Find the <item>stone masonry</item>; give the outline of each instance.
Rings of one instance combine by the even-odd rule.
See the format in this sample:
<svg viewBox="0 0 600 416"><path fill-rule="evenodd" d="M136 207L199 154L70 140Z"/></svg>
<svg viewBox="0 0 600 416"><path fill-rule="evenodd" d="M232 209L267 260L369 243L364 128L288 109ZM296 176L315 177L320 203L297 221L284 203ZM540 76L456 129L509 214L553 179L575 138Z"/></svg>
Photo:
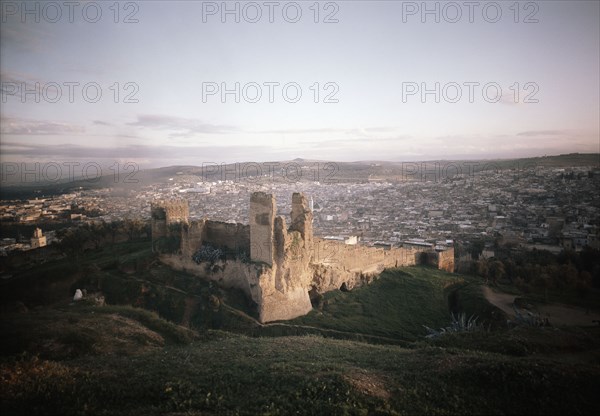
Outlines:
<svg viewBox="0 0 600 416"><path fill-rule="evenodd" d="M276 215L276 201L272 195L256 191L250 196L249 225L223 223L206 219L190 222L188 218L188 207L186 201L162 202L152 205L152 229L153 247L159 254L161 261L176 269L185 271L223 286L242 290L256 306L260 322L266 322L291 319L308 313L312 308L310 294L321 293L338 289L350 289L370 282L386 268L413 265L423 261L450 272L454 270L454 250L436 251L428 247L375 248L353 245L313 237L312 222L313 217L306 196L295 192L292 197L291 223L288 227L284 218ZM194 253L205 245L220 249L226 255L214 263L198 263L192 259ZM158 244L163 240L170 240L170 245Z"/></svg>

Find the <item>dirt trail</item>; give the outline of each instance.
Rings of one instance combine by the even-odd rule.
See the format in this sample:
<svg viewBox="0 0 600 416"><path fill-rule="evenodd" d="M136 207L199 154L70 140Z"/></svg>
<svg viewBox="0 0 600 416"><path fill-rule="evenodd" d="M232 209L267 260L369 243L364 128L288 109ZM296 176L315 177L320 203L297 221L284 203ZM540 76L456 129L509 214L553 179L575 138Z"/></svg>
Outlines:
<svg viewBox="0 0 600 416"><path fill-rule="evenodd" d="M533 312L538 312L541 318L547 318L552 325L561 326L594 326L598 324L592 321L600 321L600 313L587 311L585 309L561 304L548 304L537 306ZM497 292L486 286L482 286L482 291L486 300L506 313L510 318L515 317L515 312L513 308L514 300L517 296L505 293Z"/></svg>
<svg viewBox="0 0 600 416"><path fill-rule="evenodd" d="M482 290L486 300L503 311L510 317L515 317L515 312L513 308L514 301L516 297L515 295L511 295L509 294L496 292L487 286L483 286Z"/></svg>
<svg viewBox="0 0 600 416"><path fill-rule="evenodd" d="M554 325L579 326L595 326L599 324L592 322L594 321L600 321L600 313L585 310L584 308L579 308L558 304L547 305L539 306L538 309L542 317L548 317L549 321Z"/></svg>

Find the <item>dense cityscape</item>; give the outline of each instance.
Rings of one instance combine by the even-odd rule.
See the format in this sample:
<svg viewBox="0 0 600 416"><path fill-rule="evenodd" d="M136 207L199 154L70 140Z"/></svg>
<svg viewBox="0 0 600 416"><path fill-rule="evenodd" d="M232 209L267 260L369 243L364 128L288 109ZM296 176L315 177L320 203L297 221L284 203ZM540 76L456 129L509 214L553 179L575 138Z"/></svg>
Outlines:
<svg viewBox="0 0 600 416"><path fill-rule="evenodd" d="M600 182L600 170L596 167L538 167L534 169L481 171L475 174L401 180L379 178L356 182L347 179L326 181L288 181L267 179L211 180L203 175L195 175L179 172L163 181L133 189L111 188L73 190L66 194L23 200L3 200L0 206L0 217L3 224L34 225L44 228L76 227L81 224L129 219L149 220L151 203L158 200L185 199L189 202L191 219L207 218L218 221L248 223L248 196L257 190L271 193L276 197L279 212L288 216L291 208L289 195L293 192L304 192L310 199L314 214L314 235L336 239L345 239L355 236L360 243L367 245L399 246L404 243L424 241L467 244L475 239L486 243L486 256L493 256L493 246L502 243L528 250L535 248L558 252L564 248L579 250L587 246L598 249L600 196L597 192ZM30 249L30 235L2 235L2 255L14 250ZM45 232L49 244L57 240L54 231Z"/></svg>

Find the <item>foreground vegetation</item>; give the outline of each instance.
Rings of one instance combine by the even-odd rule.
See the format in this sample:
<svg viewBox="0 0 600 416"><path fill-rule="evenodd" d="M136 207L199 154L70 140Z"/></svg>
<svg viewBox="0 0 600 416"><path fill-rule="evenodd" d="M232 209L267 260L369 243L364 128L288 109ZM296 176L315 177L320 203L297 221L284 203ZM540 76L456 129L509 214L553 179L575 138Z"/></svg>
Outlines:
<svg viewBox="0 0 600 416"><path fill-rule="evenodd" d="M408 268L385 270L373 284L348 292L334 291L325 294L322 307L304 316L288 322L338 330L413 341L422 338L427 332L423 326L435 328L444 326L449 323L451 312L479 315L482 321L489 327L505 324L505 320L500 311L485 301L479 286L473 279L426 267L412 267Z"/></svg>
<svg viewBox="0 0 600 416"><path fill-rule="evenodd" d="M11 282L2 285L4 299L20 300L22 308L6 308L0 319L3 341L0 345L0 414L103 414L107 415L280 414L587 414L600 412L600 404L595 397L600 378L600 328L507 327L503 312L486 302L477 278L455 275L420 266L386 271L373 284L347 292L326 293L318 309L293 321L260 326L253 317L252 309L238 293L222 291L183 273L174 272L156 263L146 243L128 243L86 253L73 262L54 260L22 272ZM427 340L425 327L440 328L449 325L451 312L478 316L483 325L475 332L454 333ZM98 306L92 301L71 302L74 288L102 291L109 305Z"/></svg>
<svg viewBox="0 0 600 416"><path fill-rule="evenodd" d="M0 366L2 414L160 414L180 412L187 414L424 414L472 413L566 414L596 413L600 408L595 396L600 377L598 366L599 331L586 332L559 330L549 333L542 329L513 330L503 333L458 334L433 341L420 341L407 348L391 345L376 345L314 336L266 338L255 338L219 331L210 331L195 337L174 325L155 317L151 319L128 307L112 307L105 313L85 307L68 311L30 312L28 331L51 321L63 323L51 333L40 334L27 341L28 346L56 337L55 348L43 350L42 356L4 351ZM122 336L126 321L132 336L120 338L119 350L107 348L108 338ZM60 340L73 348L67 356L59 346ZM3 320L3 332L16 336ZM79 331L89 325L92 318L96 325L88 331ZM528 351L527 345L537 346Z"/></svg>

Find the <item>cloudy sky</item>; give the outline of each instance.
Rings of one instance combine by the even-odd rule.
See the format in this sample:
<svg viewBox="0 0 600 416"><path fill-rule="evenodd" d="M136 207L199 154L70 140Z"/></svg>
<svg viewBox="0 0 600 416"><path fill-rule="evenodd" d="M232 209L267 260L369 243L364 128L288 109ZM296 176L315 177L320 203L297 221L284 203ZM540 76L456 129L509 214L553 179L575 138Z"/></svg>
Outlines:
<svg viewBox="0 0 600 416"><path fill-rule="evenodd" d="M2 2L0 66L2 87L0 162L69 161L134 162L147 167L172 165L292 159L296 157L345 161L512 157L599 151L599 101L600 1L579 1L499 2L429 2L375 1L297 2L231 2L169 1L105 2Z"/></svg>

